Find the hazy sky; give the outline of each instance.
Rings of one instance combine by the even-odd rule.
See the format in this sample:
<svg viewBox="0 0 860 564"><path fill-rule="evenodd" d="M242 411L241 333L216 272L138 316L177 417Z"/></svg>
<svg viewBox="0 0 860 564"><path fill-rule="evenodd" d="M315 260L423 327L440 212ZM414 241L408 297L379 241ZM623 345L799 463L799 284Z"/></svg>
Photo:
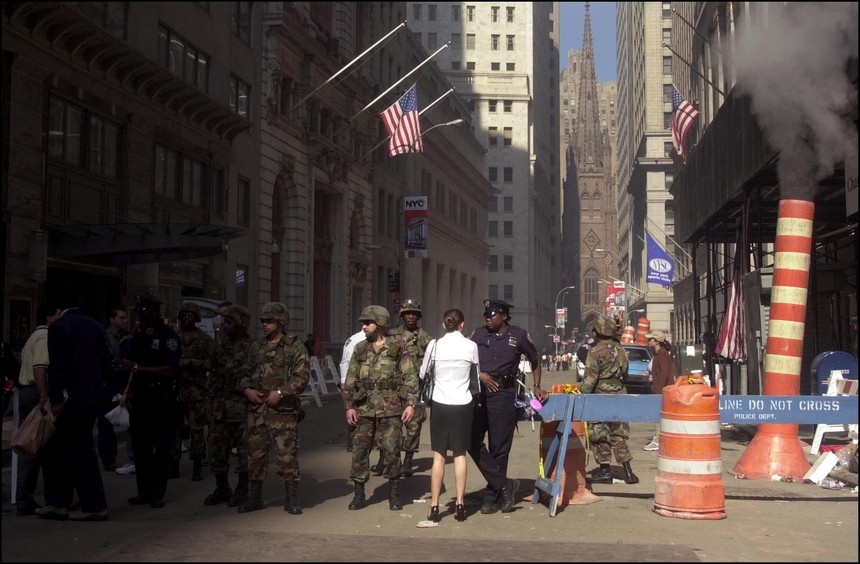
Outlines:
<svg viewBox="0 0 860 564"><path fill-rule="evenodd" d="M598 82L602 83L617 79L616 58L615 2L590 2L591 23L594 46L596 69ZM576 50L582 48L584 25L585 2L560 2L560 70L566 67L568 50Z"/></svg>

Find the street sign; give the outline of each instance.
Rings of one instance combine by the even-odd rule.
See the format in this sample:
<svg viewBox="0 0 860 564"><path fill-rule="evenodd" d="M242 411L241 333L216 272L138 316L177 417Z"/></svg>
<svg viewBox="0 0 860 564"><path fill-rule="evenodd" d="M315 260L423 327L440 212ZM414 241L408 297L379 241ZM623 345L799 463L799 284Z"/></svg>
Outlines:
<svg viewBox="0 0 860 564"><path fill-rule="evenodd" d="M554 335L553 338L553 342L556 343L560 343L561 340L559 335Z"/></svg>
<svg viewBox="0 0 860 564"><path fill-rule="evenodd" d="M556 327L560 328L564 328L566 324L567 316L567 307L561 308L556 309Z"/></svg>

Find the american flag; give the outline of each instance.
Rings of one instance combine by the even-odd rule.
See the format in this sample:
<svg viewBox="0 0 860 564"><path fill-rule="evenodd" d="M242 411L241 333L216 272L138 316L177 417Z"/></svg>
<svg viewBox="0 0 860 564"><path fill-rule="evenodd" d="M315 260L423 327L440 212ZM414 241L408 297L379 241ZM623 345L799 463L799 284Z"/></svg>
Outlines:
<svg viewBox="0 0 860 564"><path fill-rule="evenodd" d="M721 330L716 345L716 353L720 356L742 362L746 361L745 338L746 331L743 299L741 285L743 244L737 244L735 253L728 305L723 318Z"/></svg>
<svg viewBox="0 0 860 564"><path fill-rule="evenodd" d="M675 149L680 157L686 162L685 142L690 130L700 115L700 112L696 110L694 106L685 100L673 85L672 105L673 109L672 129L673 143Z"/></svg>
<svg viewBox="0 0 860 564"><path fill-rule="evenodd" d="M388 154L392 157L399 154L418 152L423 152L423 144L420 127L417 100L416 88L414 84L401 98L382 113L381 117L390 136L388 147Z"/></svg>

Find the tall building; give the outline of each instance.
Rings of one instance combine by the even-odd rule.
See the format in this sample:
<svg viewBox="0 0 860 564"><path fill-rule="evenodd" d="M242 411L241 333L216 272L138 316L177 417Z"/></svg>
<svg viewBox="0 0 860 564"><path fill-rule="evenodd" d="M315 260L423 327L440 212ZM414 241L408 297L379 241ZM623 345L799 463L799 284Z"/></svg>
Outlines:
<svg viewBox="0 0 860 564"><path fill-rule="evenodd" d="M560 270L560 208L559 195L560 169L558 145L558 48L557 3L502 2L497 4L431 3L408 2L408 20L415 37L430 52L449 42L450 46L436 57L436 64L467 103L472 113L475 134L486 149L486 178L496 189L489 201L488 238L490 245L487 286L483 297L504 299L515 305L512 313L517 324L528 328L538 346L547 347L552 343L542 326L554 323L554 302Z"/></svg>
<svg viewBox="0 0 860 564"><path fill-rule="evenodd" d="M624 253L619 278L626 282L629 321L633 326L644 315L652 328L664 331L672 337L673 288L646 283L647 251L645 243L647 231L676 261L675 280L689 275L690 267L686 249L675 244L674 205L669 189L672 183L674 166L671 129L672 113L672 53L667 46L672 44L672 12L670 3L633 2L617 4L618 86L618 143L617 174L618 210L618 248Z"/></svg>

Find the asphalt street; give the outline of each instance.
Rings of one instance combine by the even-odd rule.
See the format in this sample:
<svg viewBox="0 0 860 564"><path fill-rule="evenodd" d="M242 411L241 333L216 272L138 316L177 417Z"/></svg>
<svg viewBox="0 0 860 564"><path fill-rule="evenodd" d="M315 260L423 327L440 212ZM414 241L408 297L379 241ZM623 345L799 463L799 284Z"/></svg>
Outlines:
<svg viewBox="0 0 860 564"><path fill-rule="evenodd" d="M435 529L416 527L429 513L429 425L425 425L417 460L418 472L401 483L402 511L390 511L387 502L388 485L381 477L373 476L368 486L370 506L358 511L346 510L353 493L348 477L351 455L345 451L346 426L340 398L328 397L321 408L311 406L300 430L301 498L305 514L295 517L283 511L284 488L271 467L264 488L265 510L244 514L225 506L204 506L203 499L214 489L214 478L207 468L204 481L191 482L191 462L183 457L181 478L169 482L165 509L126 505L126 499L135 494L134 478L103 471L111 518L103 523L60 522L17 516L9 500L10 467L3 463L2 562L97 561L496 561L719 562L730 561L809 562L858 561L858 496L846 490L829 490L810 484L739 480L728 473L748 443L750 429L723 428L722 445L726 518L721 520L692 520L663 517L653 512L657 452L642 451L654 430L651 424L632 424L630 444L640 484L593 485L593 491L602 501L591 505L564 507L552 518L545 504L534 504L522 498L531 495L538 470L540 423L521 422L513 444L509 474L522 480L515 512L480 515L482 478L470 459L467 492L468 520L459 524L449 512ZM443 499L453 512L453 466L448 464ZM545 373L543 385L573 382L573 372ZM801 438L810 443L813 429L801 427ZM3 450L8 449L7 419L4 426ZM613 463L614 476L621 477L621 467Z"/></svg>

